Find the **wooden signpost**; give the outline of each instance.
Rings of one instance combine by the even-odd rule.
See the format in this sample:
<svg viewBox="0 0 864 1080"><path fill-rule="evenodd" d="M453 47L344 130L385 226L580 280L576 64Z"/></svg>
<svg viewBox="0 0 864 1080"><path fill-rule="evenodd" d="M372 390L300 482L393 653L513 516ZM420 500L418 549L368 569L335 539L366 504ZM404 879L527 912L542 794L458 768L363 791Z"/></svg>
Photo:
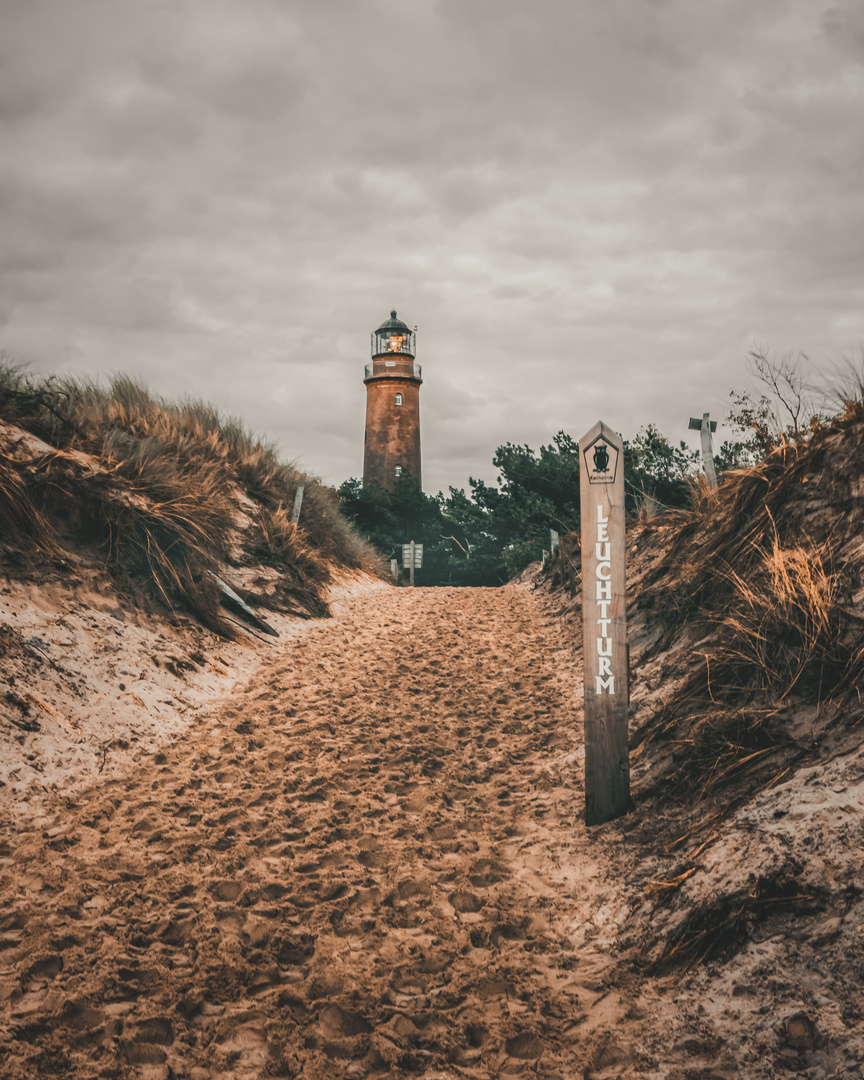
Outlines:
<svg viewBox="0 0 864 1080"><path fill-rule="evenodd" d="M410 569L409 583L412 588L414 585L414 569L422 569L423 551L423 545L412 542L402 545L403 555L403 568Z"/></svg>
<svg viewBox="0 0 864 1080"><path fill-rule="evenodd" d="M718 482L714 462L712 433L716 431L717 423L710 420L710 413L705 412L701 420L694 418L689 418L689 430L699 430L701 434L701 452L705 476L711 488L717 490Z"/></svg>
<svg viewBox="0 0 864 1080"><path fill-rule="evenodd" d="M600 420L579 442L583 608L585 755L585 820L588 825L599 824L625 813L630 805L628 726L629 684L626 633L623 446L622 439Z"/></svg>

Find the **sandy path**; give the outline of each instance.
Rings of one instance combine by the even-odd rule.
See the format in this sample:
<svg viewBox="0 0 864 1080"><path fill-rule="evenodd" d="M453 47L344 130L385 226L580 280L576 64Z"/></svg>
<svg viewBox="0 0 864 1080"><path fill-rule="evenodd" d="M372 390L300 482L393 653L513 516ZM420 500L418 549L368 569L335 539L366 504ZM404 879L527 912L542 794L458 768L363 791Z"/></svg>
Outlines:
<svg viewBox="0 0 864 1080"><path fill-rule="evenodd" d="M3 1076L167 1076L190 1077L493 1076L522 1073L563 1079L622 1060L605 1031L628 1005L604 983L608 947L622 912L605 893L597 835L581 825L582 791L573 661L554 622L542 614L526 589L399 589L355 597L280 653L241 695L198 723L183 740L62 808L48 828L0 835L0 1048Z"/></svg>

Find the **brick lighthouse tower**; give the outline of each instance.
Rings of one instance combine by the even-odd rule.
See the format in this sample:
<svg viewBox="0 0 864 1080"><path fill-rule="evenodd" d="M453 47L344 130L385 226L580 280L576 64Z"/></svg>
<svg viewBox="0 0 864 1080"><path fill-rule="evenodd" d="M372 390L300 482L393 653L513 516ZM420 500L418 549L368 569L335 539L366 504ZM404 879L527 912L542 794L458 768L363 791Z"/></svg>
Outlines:
<svg viewBox="0 0 864 1080"><path fill-rule="evenodd" d="M367 397L363 481L364 487L377 484L386 489L392 489L398 477L410 474L421 481L421 460L419 402L419 390L422 382L420 365L415 362L415 335L404 322L398 319L395 309L389 319L373 332L371 340L371 362L365 366L365 382Z"/></svg>

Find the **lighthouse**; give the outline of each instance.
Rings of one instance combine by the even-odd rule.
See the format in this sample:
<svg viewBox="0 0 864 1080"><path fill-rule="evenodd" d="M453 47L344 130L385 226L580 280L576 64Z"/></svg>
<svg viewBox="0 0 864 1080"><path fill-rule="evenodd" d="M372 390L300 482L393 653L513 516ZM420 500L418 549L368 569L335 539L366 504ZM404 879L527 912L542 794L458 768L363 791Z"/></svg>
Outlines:
<svg viewBox="0 0 864 1080"><path fill-rule="evenodd" d="M371 335L371 362L366 364L364 382L367 394L363 480L364 487L378 485L390 491L400 476L412 475L421 482L421 462L419 392L422 382L420 365L415 360L415 335L393 310L390 315Z"/></svg>

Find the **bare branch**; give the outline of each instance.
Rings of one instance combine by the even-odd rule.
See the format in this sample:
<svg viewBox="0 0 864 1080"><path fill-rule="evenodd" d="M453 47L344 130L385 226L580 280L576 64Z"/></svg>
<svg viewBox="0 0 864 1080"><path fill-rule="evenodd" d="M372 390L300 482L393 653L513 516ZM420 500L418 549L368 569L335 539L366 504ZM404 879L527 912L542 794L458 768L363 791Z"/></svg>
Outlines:
<svg viewBox="0 0 864 1080"><path fill-rule="evenodd" d="M455 536L443 536L442 534L442 538L446 540L451 540L458 545L462 551L466 554L466 559L470 559L470 553L468 549L461 544Z"/></svg>
<svg viewBox="0 0 864 1080"><path fill-rule="evenodd" d="M776 435L782 441L787 441L787 437L796 442L806 438L808 433L805 423L819 417L821 413L813 401L809 357L801 351L796 355L788 353L778 358L770 354L766 348L759 346L750 351L747 357L747 365L750 373L770 391L770 399L772 419L776 427Z"/></svg>

